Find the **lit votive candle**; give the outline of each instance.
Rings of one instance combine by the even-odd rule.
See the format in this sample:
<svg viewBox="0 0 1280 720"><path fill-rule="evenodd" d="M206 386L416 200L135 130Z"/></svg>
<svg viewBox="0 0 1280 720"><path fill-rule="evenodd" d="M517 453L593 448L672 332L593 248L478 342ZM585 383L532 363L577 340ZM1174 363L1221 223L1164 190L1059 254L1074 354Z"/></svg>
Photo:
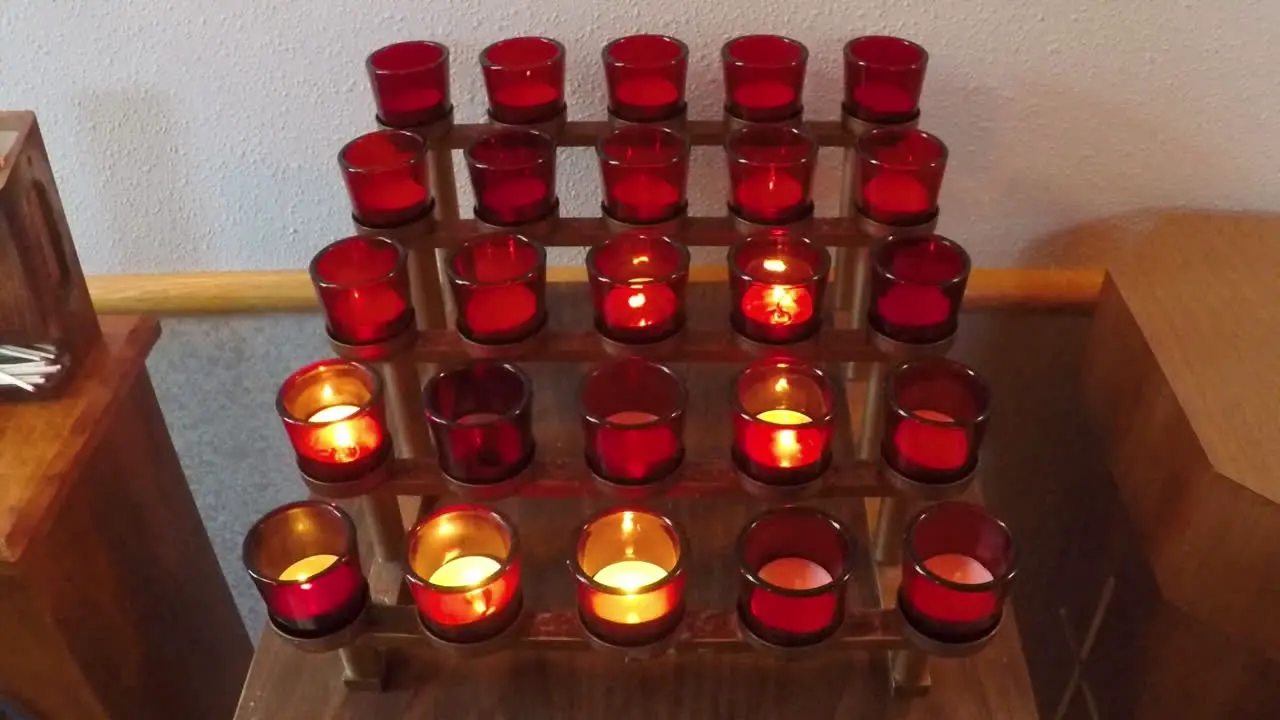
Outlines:
<svg viewBox="0 0 1280 720"><path fill-rule="evenodd" d="M661 341L677 333L684 325L683 299L687 285L689 254L685 247L663 236L641 232L629 232L612 237L588 251L586 262L590 281L596 328L601 335L615 342L627 344L643 344Z"/></svg>
<svg viewBox="0 0 1280 720"><path fill-rule="evenodd" d="M478 642L500 633L519 616L521 602L519 557L515 530L504 517L492 509L473 505L458 504L440 508L423 519L409 531L407 547L409 585L424 625L439 638L458 643Z"/></svg>
<svg viewBox="0 0 1280 720"><path fill-rule="evenodd" d="M824 472L829 463L835 392L826 376L815 368L790 360L770 360L748 367L738 377L735 383L736 402L734 460L740 471L751 480L771 486L794 487L814 481Z"/></svg>
<svg viewBox="0 0 1280 720"><path fill-rule="evenodd" d="M610 510L591 519L580 528L576 551L570 565L578 581L579 614L586 630L604 643L627 647L643 646L658 642L675 631L683 615L683 575L681 567L682 539L671 521L658 515L638 510Z"/></svg>
<svg viewBox="0 0 1280 720"><path fill-rule="evenodd" d="M826 249L786 230L773 230L752 235L733 245L729 254L731 292L733 296L731 321L736 331L745 338L754 342L773 344L787 344L807 339L820 330L822 321L821 310L831 259Z"/></svg>
<svg viewBox="0 0 1280 720"><path fill-rule="evenodd" d="M323 483L337 483L357 480L379 467L391 454L383 410L380 378L368 366L339 360L319 361L297 371L282 384L277 399L277 409L297 456L299 469L310 479Z"/></svg>

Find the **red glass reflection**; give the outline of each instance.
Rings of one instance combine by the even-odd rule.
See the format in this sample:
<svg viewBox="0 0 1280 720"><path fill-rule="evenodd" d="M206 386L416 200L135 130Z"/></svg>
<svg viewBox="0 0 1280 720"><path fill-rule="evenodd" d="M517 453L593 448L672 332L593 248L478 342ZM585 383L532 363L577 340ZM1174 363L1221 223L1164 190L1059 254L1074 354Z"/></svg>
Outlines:
<svg viewBox="0 0 1280 720"><path fill-rule="evenodd" d="M354 524L348 515L334 504L307 500L275 508L257 521L244 538L242 556L244 565L264 600L270 618L281 630L300 638L323 637L347 626L361 614L368 599L367 585L360 569Z"/></svg>
<svg viewBox="0 0 1280 720"><path fill-rule="evenodd" d="M808 50L801 42L775 35L752 35L735 38L726 43L721 50L726 92L726 110L730 115L749 122L778 122L793 119L802 113L802 100Z"/></svg>
<svg viewBox="0 0 1280 720"><path fill-rule="evenodd" d="M737 541L737 553L742 580L738 603L739 618L746 628L765 641L779 646L801 646L820 642L833 634L843 622L845 586L853 567L853 542L847 528L836 518L816 509L800 507L783 507L766 512L753 520L740 534Z"/></svg>
<svg viewBox="0 0 1280 720"><path fill-rule="evenodd" d="M886 379L887 411L882 453L886 462L899 473L918 482L945 483L959 481L972 473L979 461L979 450L989 416L990 392L987 383L977 372L965 365L945 358L922 358L901 364L892 370Z"/></svg>
<svg viewBox="0 0 1280 720"><path fill-rule="evenodd" d="M538 332L545 322L546 257L544 248L525 237L508 233L491 233L474 237L452 250L446 264L446 274L456 301L456 326L461 334L470 341L482 344L505 344L520 341Z"/></svg>
<svg viewBox="0 0 1280 720"><path fill-rule="evenodd" d="M338 157L356 220L366 227L385 228L395 227L420 218L428 212L431 200L426 169L426 147L422 140L413 133L397 130L382 130L360 136L343 147Z"/></svg>
<svg viewBox="0 0 1280 720"><path fill-rule="evenodd" d="M948 152L944 143L935 136L916 129L880 128L862 135L856 145L859 185L858 206L863 213L877 222L896 225L911 225L927 222L937 214L939 193L945 169Z"/></svg>
<svg viewBox="0 0 1280 720"><path fill-rule="evenodd" d="M493 484L512 478L527 468L534 455L534 441L532 431L532 386L527 376L515 365L486 362L477 362L433 375L428 381L424 391L425 412L433 437L441 470L459 482L474 484Z"/></svg>
<svg viewBox="0 0 1280 720"><path fill-rule="evenodd" d="M609 97L609 112L615 117L627 122L657 122L667 120L685 111L684 98L689 49L680 41L669 36L641 34L618 38L607 44L602 52Z"/></svg>
<svg viewBox="0 0 1280 720"><path fill-rule="evenodd" d="M599 367L587 376L581 390L582 418L588 465L597 476L615 483L640 484L656 482L666 477L680 465L684 455L683 436L686 393L683 383L669 368L634 357Z"/></svg>
<svg viewBox="0 0 1280 720"><path fill-rule="evenodd" d="M663 236L632 232L615 236L589 250L586 260L591 286L596 328L603 336L620 343L639 344L662 341L683 329L685 319L684 300L688 281L689 254L687 248Z"/></svg>
<svg viewBox="0 0 1280 720"><path fill-rule="evenodd" d="M733 245L728 256L732 302L731 323L740 335L755 342L781 344L805 340L819 331L823 320L822 311L831 257L825 248L789 231L778 229L753 234Z"/></svg>
<svg viewBox="0 0 1280 720"><path fill-rule="evenodd" d="M386 238L366 236L352 236L332 243L319 251L310 264L310 275L326 317L328 332L333 339L343 343L355 345L376 343L388 340L409 328L413 322L405 251L398 243Z"/></svg>
<svg viewBox="0 0 1280 720"><path fill-rule="evenodd" d="M578 606L580 619L589 632L606 642L625 647L643 646L660 641L675 631L683 617L684 576L682 559L684 543L679 530L669 518L642 510L617 508L609 510L588 520L578 531L576 549L570 565L578 583Z"/></svg>
<svg viewBox="0 0 1280 720"><path fill-rule="evenodd" d="M905 617L921 633L941 642L969 642L983 637L998 625L1016 568L1014 542L1009 529L980 506L964 502L944 502L927 507L908 523L904 544L902 582L898 603Z"/></svg>
<svg viewBox="0 0 1280 720"><path fill-rule="evenodd" d="M522 605L520 557L515 529L505 517L493 509L469 504L455 504L443 507L423 518L409 531L407 546L408 571L406 577L423 623L436 636L452 642L469 643L492 638L510 626L518 616Z"/></svg>
<svg viewBox="0 0 1280 720"><path fill-rule="evenodd" d="M449 83L449 50L442 44L424 41L411 41L392 44L381 48L369 55L366 64L379 118L386 126L400 128L429 124L443 118L452 107Z"/></svg>
<svg viewBox="0 0 1280 720"><path fill-rule="evenodd" d="M622 223L641 224L664 222L684 214L687 207L686 194L689 154L689 140L678 133L656 126L633 125L617 129L602 138L597 148L604 188L604 212Z"/></svg>
<svg viewBox="0 0 1280 720"><path fill-rule="evenodd" d="M551 120L565 110L564 93L565 63L563 46L557 41L542 37L517 37L500 41L485 48L481 54L481 62L489 103L489 115L496 122L507 124L533 124Z"/></svg>
<svg viewBox="0 0 1280 720"><path fill-rule="evenodd" d="M893 237L875 249L869 322L878 333L900 342L926 344L940 342L954 335L958 326L958 316L969 276L970 260L966 251L958 244L940 235Z"/></svg>
<svg viewBox="0 0 1280 720"><path fill-rule="evenodd" d="M815 368L790 359L761 361L743 370L734 381L734 459L740 471L754 480L771 485L788 486L801 485L817 479L829 466L835 406L835 390L828 378Z"/></svg>
<svg viewBox="0 0 1280 720"><path fill-rule="evenodd" d="M862 36L849 41L844 48L845 70L845 112L864 121L879 123L897 123L909 121L918 115L918 106L929 55L921 46L900 38L888 36Z"/></svg>
<svg viewBox="0 0 1280 720"><path fill-rule="evenodd" d="M381 378L364 364L334 359L315 362L293 373L279 388L276 407L297 457L298 468L307 476L322 482L341 482L359 479L384 463L392 454L386 425Z"/></svg>
<svg viewBox="0 0 1280 720"><path fill-rule="evenodd" d="M520 129L505 129L489 133L470 144L465 153L476 202L474 213L477 218L490 225L514 226L541 220L552 214L558 204L555 186L555 143L549 136L532 130Z"/></svg>
<svg viewBox="0 0 1280 720"><path fill-rule="evenodd" d="M759 224L785 225L808 217L813 211L811 192L818 147L814 139L802 130L778 125L766 125L742 128L731 133L725 141L731 187L730 210L742 219Z"/></svg>

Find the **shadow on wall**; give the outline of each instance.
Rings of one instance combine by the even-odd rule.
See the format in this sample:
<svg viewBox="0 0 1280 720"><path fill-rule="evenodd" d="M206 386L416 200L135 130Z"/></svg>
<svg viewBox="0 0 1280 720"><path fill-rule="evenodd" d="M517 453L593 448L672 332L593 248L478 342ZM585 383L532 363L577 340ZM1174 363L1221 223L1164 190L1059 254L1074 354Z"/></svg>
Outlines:
<svg viewBox="0 0 1280 720"><path fill-rule="evenodd" d="M105 243L115 268L153 267L175 271L184 268L217 266L208 244L214 226L195 191L187 163L191 160L179 135L181 126L171 100L163 94L145 89L93 91L78 98L76 123L94 162L75 171L97 175L96 200L103 215L107 216L107 227L83 233L82 245ZM125 173L113 174L107 168L127 168Z"/></svg>

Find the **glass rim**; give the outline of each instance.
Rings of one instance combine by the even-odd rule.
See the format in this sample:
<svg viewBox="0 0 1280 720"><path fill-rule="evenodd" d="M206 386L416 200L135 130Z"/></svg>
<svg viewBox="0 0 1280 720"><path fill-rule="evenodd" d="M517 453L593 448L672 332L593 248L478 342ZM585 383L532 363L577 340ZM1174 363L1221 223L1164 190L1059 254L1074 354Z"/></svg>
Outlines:
<svg viewBox="0 0 1280 720"><path fill-rule="evenodd" d="M450 54L447 46L441 43L425 40L409 40L389 44L379 47L369 54L366 59L366 65L370 73L381 76L409 74L431 69L448 63ZM410 47L431 47L440 51L441 55L433 61L417 64L411 67L397 68L381 68L377 66L377 58L388 50Z"/></svg>
<svg viewBox="0 0 1280 720"><path fill-rule="evenodd" d="M838 518L824 510L806 506L789 505L769 509L755 516L740 532L735 542L735 557L738 563L740 574L753 585L771 593L787 597L799 598L814 597L836 592L845 584L853 573L857 548L849 527ZM816 516L830 526L843 541L844 555L841 572L833 576L831 581L816 587L802 590L779 587L761 578L758 571L748 566L745 557L748 538L762 522L772 519L781 515L811 515ZM810 558L801 558L812 562Z"/></svg>
<svg viewBox="0 0 1280 720"><path fill-rule="evenodd" d="M601 136L596 145L597 156L600 162L614 166L622 166L638 168L660 168L687 162L691 152L691 142L688 136L660 126L641 124L631 124L616 128ZM671 136L679 142L679 146L671 157L660 160L647 162L636 162L610 155L606 149L606 143L612 138L627 134L639 134L642 133L651 133L657 136Z"/></svg>
<svg viewBox="0 0 1280 720"><path fill-rule="evenodd" d="M892 235L877 247L873 254L874 269L879 274L896 284L920 287L932 287L944 289L967 281L971 271L971 258L963 246L947 237L936 233L927 235L913 236L904 236ZM917 241L936 241L957 252L961 260L962 266L959 273L941 282L931 283L908 280L896 275L886 264L887 257L892 246L898 243L910 243Z"/></svg>
<svg viewBox="0 0 1280 720"><path fill-rule="evenodd" d="M592 371L585 376L580 386L579 397L579 411L584 420L596 426L620 430L644 429L666 424L682 417L685 413L688 398L687 387L681 377L666 365L635 356L630 356L622 359L597 365ZM675 384L679 401L678 407L669 413L641 423L621 423L597 416L586 408L586 391L589 383L603 373L614 370L622 365L637 362L664 375Z"/></svg>
<svg viewBox="0 0 1280 720"><path fill-rule="evenodd" d="M549 37L538 35L522 35L503 39L489 44L481 50L479 59L482 69L490 70L525 70L552 65L558 61L562 61L565 56L565 48L559 41ZM491 51L503 44L529 40L537 40L551 45L555 50L550 57L538 61L507 64L496 63L490 60L488 56Z"/></svg>
<svg viewBox="0 0 1280 720"><path fill-rule="evenodd" d="M273 508L259 518L248 530L242 543L242 563L250 576L256 581L275 587L291 587L313 582L329 574L349 559L356 556L358 540L356 526L349 514L333 503L320 500L308 499L293 502ZM327 513L336 517L342 524L345 537L345 548L343 553L337 560L318 572L303 579L295 580L282 580L265 576L257 566L256 561L251 561L250 554L257 549L266 526L284 514L304 509Z"/></svg>
<svg viewBox="0 0 1280 720"><path fill-rule="evenodd" d="M514 376L521 384L521 396L513 406L500 413L496 412L488 413L496 417L483 422L466 424L470 427L482 428L494 425L500 422L511 421L522 412L531 407L533 387L530 377L515 363L492 360L474 360L459 366L447 369L432 375L423 386L422 393L423 411L428 420L450 428L456 427L461 424L459 420L446 417L436 408L431 400L434 389L450 375L464 374L473 376L467 379L474 381L474 372L483 367L496 368Z"/></svg>
<svg viewBox="0 0 1280 720"><path fill-rule="evenodd" d="M721 50L722 63L739 67L778 68L787 68L806 64L809 57L809 51L806 45L800 41L786 36L766 33L740 35L732 38L723 44ZM799 56L793 61L772 63L749 62L733 56L733 46L743 40L764 38L780 40L784 43L793 46L799 50Z"/></svg>
<svg viewBox="0 0 1280 720"><path fill-rule="evenodd" d="M386 282L405 272L407 263L407 252L403 245L390 238L379 235L351 235L330 243L319 250L309 264L308 269L312 282L316 287L341 290L354 290ZM398 253L392 268L382 275L355 283L338 282L324 278L321 274L318 267L321 258L346 243L356 240L374 242L391 246Z"/></svg>
<svg viewBox="0 0 1280 720"><path fill-rule="evenodd" d="M323 428L351 418L367 415L382 403L384 389L382 377L366 363L338 358L330 358L316 361L302 367L292 373L281 383L276 396L276 410L281 420L288 425L315 428ZM345 417L335 420L316 422L295 416L285 405L286 390L303 381L309 376L325 368L344 366L355 369L367 380L366 385L369 391L369 399L358 405L358 410Z"/></svg>
<svg viewBox="0 0 1280 720"><path fill-rule="evenodd" d="M407 581L442 594L463 594L487 587L506 575L519 559L519 537L514 525L504 514L497 509L472 503L456 503L438 508L428 515L418 520L407 533L405 547L405 576ZM467 585L451 586L438 585L421 576L412 563L413 552L412 548L427 525L454 513L472 513L486 516L495 521L505 534L509 541L509 549L498 568L480 580Z"/></svg>
<svg viewBox="0 0 1280 720"><path fill-rule="evenodd" d="M731 244L728 255L729 271L738 278L754 283L791 288L795 288L819 281L829 275L832 261L830 254L826 247L803 235L784 229L759 231L748 235ZM751 275L742 267L739 261L740 254L754 244L772 238L786 238L788 242L794 242L805 248L814 250L818 260L814 265L812 273L802 279L790 282L771 282Z"/></svg>
<svg viewBox="0 0 1280 720"><path fill-rule="evenodd" d="M549 161L554 161L557 145L554 139L546 133L532 128L518 127L500 127L488 130L468 144L464 151L465 159L469 166L488 170L515 170L535 167ZM475 156L474 151L477 146L503 136L508 137L524 136L535 139L542 147L537 149L548 151L532 161L515 164L502 164L497 162L481 160Z"/></svg>
<svg viewBox="0 0 1280 720"><path fill-rule="evenodd" d="M407 130L390 128L384 128L359 135L343 145L338 154L338 161L341 168L345 173L366 174L374 174L419 164L424 164L426 159L427 146L420 136ZM359 166L348 160L348 152L356 145L376 136L392 136L402 139L407 139L414 144L414 152L399 160L371 166Z"/></svg>
<svg viewBox="0 0 1280 720"><path fill-rule="evenodd" d="M886 35L863 35L847 41L843 49L843 55L847 61L852 61L862 66L882 69L903 70L921 68L926 67L930 55L925 48L919 44L901 37ZM919 58L914 62L908 64L875 62L859 57L855 53L855 46L859 43L869 40L890 40L909 47L919 53Z"/></svg>
<svg viewBox="0 0 1280 720"><path fill-rule="evenodd" d="M602 282L612 286L648 286L671 283L689 275L691 256L688 247L667 235L647 232L643 230L634 230L610 236L605 242L590 246L584 260L590 280ZM598 255L612 244L627 239L639 238L658 242L671 248L678 254L677 267L671 272L661 277L647 278L643 280L621 280L607 275L598 269Z"/></svg>
<svg viewBox="0 0 1280 720"><path fill-rule="evenodd" d="M731 379L731 407L734 412L750 422L759 423L775 428L792 430L819 428L830 425L834 422L836 410L839 399L835 386L828 374L816 366L797 360L785 358L771 358L748 365L733 375ZM818 417L811 417L807 423L783 424L759 419L756 414L748 413L742 403L739 383L750 373L780 368L792 369L815 380L822 387L824 400L830 398L824 413Z"/></svg>
<svg viewBox="0 0 1280 720"><path fill-rule="evenodd" d="M761 124L744 126L730 132L725 138L724 148L728 162L756 167L767 166L791 166L815 163L820 147L815 137L802 128L778 124ZM800 138L807 147L805 156L791 161L759 160L745 157L739 148L734 146L735 140L748 136L746 135L764 132L779 132L783 135ZM752 147L781 147L782 145L775 143L768 145L761 145Z"/></svg>
<svg viewBox="0 0 1280 720"><path fill-rule="evenodd" d="M605 509L591 516L576 528L573 533L573 550L568 561L575 578L595 591L612 596L641 595L659 590L669 585L683 574L685 557L688 546L688 540L681 527L667 515L636 506L623 506ZM610 517L628 512L652 517L657 519L666 531L676 551L676 560L672 567L662 578L634 589L625 590L600 583L586 573L579 559L579 555L586 532L594 525Z"/></svg>
<svg viewBox="0 0 1280 720"><path fill-rule="evenodd" d="M864 134L857 139L854 146L859 160L875 167L903 172L917 171L923 169L944 166L949 158L949 148L937 135L916 128L878 127ZM934 144L939 150L938 157L929 162L909 165L882 161L869 150L871 141L878 137L885 137L891 135L905 136L910 135L921 137Z"/></svg>
<svg viewBox="0 0 1280 720"><path fill-rule="evenodd" d="M1018 553L1012 532L1004 521L987 511L984 506L972 502L949 500L928 505L913 516L904 527L902 549L904 562L908 563L914 571L933 582L953 591L962 592L986 592L1006 585L1013 580L1018 570ZM983 519L995 525L1008 541L1010 553L1006 570L998 576L993 576L992 580L981 583L960 583L935 574L925 566L926 559L922 560L918 557L911 540L916 527L931 513L957 506L977 509Z"/></svg>
<svg viewBox="0 0 1280 720"><path fill-rule="evenodd" d="M990 387L985 378L970 366L947 357L922 357L902 362L891 368L885 378L886 393L888 406L895 416L930 427L945 428L964 428L978 425L988 421L991 413L990 400ZM945 367L953 377L963 378L967 385L975 386L981 394L981 412L971 417L957 418L947 421L933 419L919 415L901 406L893 389L893 381L902 373L923 366L930 365Z"/></svg>
<svg viewBox="0 0 1280 720"><path fill-rule="evenodd" d="M686 43L673 36L657 33L638 33L611 39L602 49L601 54L602 59L605 64L617 67L634 68L659 68L686 62L689 55L689 49ZM633 38L651 38L665 40L675 45L679 51L676 57L666 60L649 62L631 63L616 60L610 56L610 51L614 46Z"/></svg>
<svg viewBox="0 0 1280 720"><path fill-rule="evenodd" d="M445 261L446 276L450 282L462 287L473 288L484 288L501 287L529 283L545 273L546 263L546 249L542 244L522 234L503 231L493 231L472 236L462 243L454 246L447 255ZM461 276L455 269L454 261L462 252L473 250L481 244L500 237L511 238L521 244L533 248L536 254L534 266L517 277L501 281L485 282Z"/></svg>

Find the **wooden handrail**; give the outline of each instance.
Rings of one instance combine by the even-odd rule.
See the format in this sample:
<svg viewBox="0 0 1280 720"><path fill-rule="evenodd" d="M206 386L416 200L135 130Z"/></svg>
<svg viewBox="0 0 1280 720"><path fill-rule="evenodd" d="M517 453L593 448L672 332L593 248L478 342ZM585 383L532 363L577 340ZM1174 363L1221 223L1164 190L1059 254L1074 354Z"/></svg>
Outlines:
<svg viewBox="0 0 1280 720"><path fill-rule="evenodd" d="M318 306L307 272L301 270L275 271L258 271L92 276L87 279L95 307L101 313L178 314L212 314L311 311ZM1096 300L1104 272L1095 268L1060 270L975 268L970 278L965 303L968 309L1019 308L1089 312ZM553 282L585 282L585 269L579 266L556 266L548 268L548 281ZM696 282L717 282L726 280L725 267L705 265L691 268L691 281Z"/></svg>

